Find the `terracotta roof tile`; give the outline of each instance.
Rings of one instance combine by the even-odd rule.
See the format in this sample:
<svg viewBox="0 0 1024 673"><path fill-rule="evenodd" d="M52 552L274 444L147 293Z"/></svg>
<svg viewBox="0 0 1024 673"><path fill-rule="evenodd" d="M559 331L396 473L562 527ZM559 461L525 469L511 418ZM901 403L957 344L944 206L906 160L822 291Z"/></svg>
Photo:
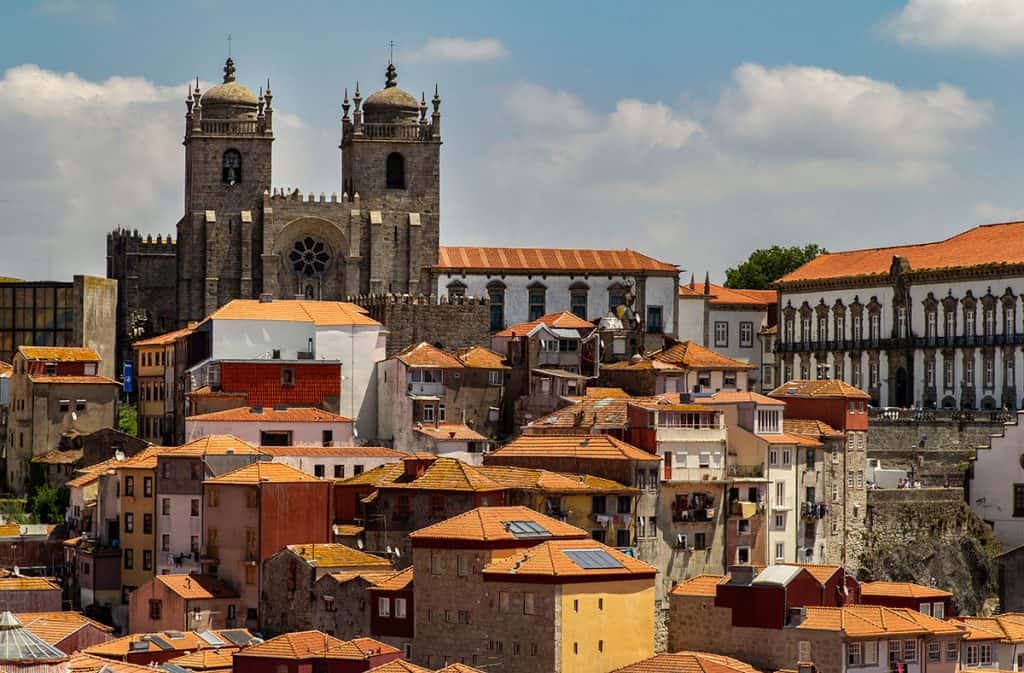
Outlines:
<svg viewBox="0 0 1024 673"><path fill-rule="evenodd" d="M456 459L441 457L432 461L418 478L407 482L396 481L378 484L380 488L394 487L400 489L478 492L488 492L504 490L506 486L484 474L482 470ZM404 472L396 475L396 480L401 476Z"/></svg>
<svg viewBox="0 0 1024 673"><path fill-rule="evenodd" d="M73 464L81 460L83 454L83 450L68 450L64 451L57 449L53 449L44 454L32 458L31 463L56 465L63 464Z"/></svg>
<svg viewBox="0 0 1024 673"><path fill-rule="evenodd" d="M60 587L49 580L41 577L30 577L12 576L0 578L0 592L7 591L41 591L60 590Z"/></svg>
<svg viewBox="0 0 1024 673"><path fill-rule="evenodd" d="M790 434L795 434L804 435L812 437L842 437L843 433L833 428L825 422L815 419L805 419L783 418L783 432Z"/></svg>
<svg viewBox="0 0 1024 673"><path fill-rule="evenodd" d="M306 631L286 633L258 644L247 647L234 654L235 657L251 657L299 660L319 657L328 650L338 648L344 645L345 642L319 631Z"/></svg>
<svg viewBox="0 0 1024 673"><path fill-rule="evenodd" d="M836 565L792 563L787 565L792 565L806 569L812 575L821 583L824 584L833 577L836 573L840 571L841 567Z"/></svg>
<svg viewBox="0 0 1024 673"><path fill-rule="evenodd" d="M951 592L907 582L898 582L876 581L861 584L861 597L933 598L948 598L952 596Z"/></svg>
<svg viewBox="0 0 1024 673"><path fill-rule="evenodd" d="M383 654L397 654L402 651L389 644L367 637L360 637L348 641L344 641L341 645L328 647L323 656L328 659L343 659L361 661L367 660L371 657Z"/></svg>
<svg viewBox="0 0 1024 673"><path fill-rule="evenodd" d="M700 397L699 399L702 404L725 404L748 403L754 403L765 406L784 406L785 402L751 391L719 391L708 397Z"/></svg>
<svg viewBox="0 0 1024 673"><path fill-rule="evenodd" d="M894 257L899 256L908 261L912 271L962 269L978 267L997 267L1024 264L1024 222L1009 222L978 226L941 241L911 245L865 249L823 254L776 281L781 285L806 281L819 281L828 279L885 276L889 274Z"/></svg>
<svg viewBox="0 0 1024 673"><path fill-rule="evenodd" d="M353 420L315 407L288 407L279 409L274 407L260 407L258 411L253 407L246 406L223 410L187 417L186 421L248 422L271 423L294 423L298 422L321 423L353 423Z"/></svg>
<svg viewBox="0 0 1024 673"><path fill-rule="evenodd" d="M240 648L230 647L223 647L215 649L203 649L177 657L165 662L195 671L204 671L225 669L230 670L233 666L233 654Z"/></svg>
<svg viewBox="0 0 1024 673"><path fill-rule="evenodd" d="M401 659L397 659L370 669L366 673L433 673L430 670Z"/></svg>
<svg viewBox="0 0 1024 673"><path fill-rule="evenodd" d="M679 583L670 592L671 595L686 596L714 597L716 595L717 587L728 580L728 575L701 574Z"/></svg>
<svg viewBox="0 0 1024 673"><path fill-rule="evenodd" d="M462 368L463 364L452 355L426 342L421 342L409 346L392 357L411 367L446 368Z"/></svg>
<svg viewBox="0 0 1024 673"><path fill-rule="evenodd" d="M116 463L113 467L116 469L156 469L158 458L161 454L174 450L166 447L147 447L138 453L125 459L124 461Z"/></svg>
<svg viewBox="0 0 1024 673"><path fill-rule="evenodd" d="M361 579L365 581L369 584L369 588L375 587L379 582L384 581L390 578L394 575L394 571L359 571L347 570L347 571L328 572L324 577L328 577L340 585L356 579Z"/></svg>
<svg viewBox="0 0 1024 673"><path fill-rule="evenodd" d="M85 653L104 657L119 658L131 653L139 652L139 644L133 647L133 643L146 642L149 649L140 651L159 652L166 652L156 643L145 638L152 634L142 633L133 633L128 635L91 646L85 649ZM201 638L193 631L181 631L181 637L170 638L163 634L159 634L173 649L183 652L210 648L209 644ZM227 631L241 632L251 637L251 633L245 630L233 629ZM222 630L212 632L217 634L224 633ZM221 638L227 642L226 638Z"/></svg>
<svg viewBox="0 0 1024 673"><path fill-rule="evenodd" d="M99 362L101 358L95 349L86 347L65 347L31 346L22 345L17 348L26 360L39 360L65 362Z"/></svg>
<svg viewBox="0 0 1024 673"><path fill-rule="evenodd" d="M436 673L483 673L482 670L457 662L437 670Z"/></svg>
<svg viewBox="0 0 1024 673"><path fill-rule="evenodd" d="M654 577L658 570L650 565L596 541L562 540L551 540L530 548L525 552L510 555L483 568L483 576L495 579L505 579L513 576L518 580L531 577L588 578L603 580L609 577ZM615 567L588 568L574 560L570 554L575 551L601 552L619 564Z"/></svg>
<svg viewBox="0 0 1024 673"><path fill-rule="evenodd" d="M782 445L793 445L811 447L820 447L823 445L818 440L803 434L793 434L784 432L777 434L757 434L756 436L769 444Z"/></svg>
<svg viewBox="0 0 1024 673"><path fill-rule="evenodd" d="M396 462L383 465L345 479L336 480L335 484L348 486L363 485L379 486L393 482L403 475L405 468L403 462Z"/></svg>
<svg viewBox="0 0 1024 673"><path fill-rule="evenodd" d="M611 673L759 673L759 670L744 662L730 657L704 652L686 651L671 653L662 653L616 670Z"/></svg>
<svg viewBox="0 0 1024 673"><path fill-rule="evenodd" d="M72 655L68 663L68 673L98 673L102 670L106 670L112 673L153 673L153 669L144 665L128 663L100 656L79 652Z"/></svg>
<svg viewBox="0 0 1024 673"><path fill-rule="evenodd" d="M653 353L650 358L679 368L692 369L747 370L757 368L754 365L731 358L704 347L692 341L686 341L673 344L668 347Z"/></svg>
<svg viewBox="0 0 1024 673"><path fill-rule="evenodd" d="M211 575L167 574L155 576L154 580L159 582L180 597L186 600L238 597L238 593L228 585L216 577Z"/></svg>
<svg viewBox="0 0 1024 673"><path fill-rule="evenodd" d="M379 566L386 569L391 569L391 564L388 560L336 543L311 543L307 544L286 545L288 550L302 559L311 566L320 568L331 567L341 568L346 567Z"/></svg>
<svg viewBox="0 0 1024 673"><path fill-rule="evenodd" d="M210 315L207 319L216 320L285 321L310 323L317 326L347 326L351 325L380 326L378 322L369 317L366 310L354 304L344 302L276 299L270 302L262 302L258 300L234 299Z"/></svg>
<svg viewBox="0 0 1024 673"><path fill-rule="evenodd" d="M172 331L153 337L136 341L131 344L132 348L154 346L162 346L171 344L182 338L187 336L193 332L194 326Z"/></svg>
<svg viewBox="0 0 1024 673"><path fill-rule="evenodd" d="M105 633L113 632L111 627L91 619L76 611L64 611L62 612L38 612L16 613L15 616L26 629L49 644L55 646L84 627L91 626Z"/></svg>
<svg viewBox="0 0 1024 673"><path fill-rule="evenodd" d="M585 395L588 398L614 398L627 399L633 397L622 388L614 387L602 387L592 386L587 388Z"/></svg>
<svg viewBox="0 0 1024 673"><path fill-rule="evenodd" d="M441 423L436 425L425 424L414 428L415 432L428 436L437 441L487 441L486 437L464 424L445 423Z"/></svg>
<svg viewBox="0 0 1024 673"><path fill-rule="evenodd" d="M33 383L38 384L67 385L108 385L121 386L121 383L107 377L96 375L31 375L27 378Z"/></svg>
<svg viewBox="0 0 1024 673"><path fill-rule="evenodd" d="M547 470L497 465L485 466L475 468L477 471L510 488L529 490L548 493L610 493L627 494L639 491L614 481L590 475L575 475L553 472Z"/></svg>
<svg viewBox="0 0 1024 673"><path fill-rule="evenodd" d="M708 296L710 306L735 306L766 309L777 303L777 292L773 290L755 290L727 288L713 283L708 284L707 293L705 295L705 282L696 283L692 282L679 285L679 296L684 297L693 297Z"/></svg>
<svg viewBox="0 0 1024 673"><path fill-rule="evenodd" d="M258 461L232 471L204 481L205 484L229 485L255 485L266 482L279 483L298 483L302 482L325 483L323 480L281 463L262 461Z"/></svg>
<svg viewBox="0 0 1024 673"><path fill-rule="evenodd" d="M270 456L275 457L307 456L312 457L333 457L338 458L361 457L388 458L399 460L409 457L408 453L386 447L372 446L348 446L332 447L310 446L261 446L260 450Z"/></svg>
<svg viewBox="0 0 1024 673"><path fill-rule="evenodd" d="M465 512L433 525L409 533L409 538L416 541L445 540L456 540L480 542L507 542L521 540L508 530L508 523L519 521L533 522L549 532L552 538L561 539L589 539L589 534L585 531L522 506L509 507L482 507Z"/></svg>
<svg viewBox="0 0 1024 673"><path fill-rule="evenodd" d="M813 380L797 379L786 382L769 393L770 396L782 399L787 398L824 398L871 399L868 394L840 380L829 379Z"/></svg>
<svg viewBox="0 0 1024 673"><path fill-rule="evenodd" d="M492 273L499 270L512 271L588 272L592 273L605 272L639 271L677 275L679 271L678 266L659 261L630 249L614 250L530 248L459 247L442 246L439 251L439 261L435 268L439 270L478 271Z"/></svg>
<svg viewBox="0 0 1024 673"><path fill-rule="evenodd" d="M840 631L851 637L877 637L902 634L909 635L919 634L952 635L960 632L958 628L950 622L937 619L912 610L868 605L856 605L840 607L806 607L806 617L798 628L816 630Z"/></svg>
<svg viewBox="0 0 1024 673"><path fill-rule="evenodd" d="M466 348L458 349L454 352L454 356L465 366L470 368L485 369L511 369L504 357L492 350L479 346L473 346Z"/></svg>
<svg viewBox="0 0 1024 673"><path fill-rule="evenodd" d="M650 462L659 462L661 458L608 435L602 434L576 435L523 435L489 455L496 457L514 456L519 457L567 457L612 460L632 460Z"/></svg>
<svg viewBox="0 0 1024 673"><path fill-rule="evenodd" d="M391 591L401 591L411 589L414 579L414 570L411 565L403 570L380 579L375 584L376 589Z"/></svg>
<svg viewBox="0 0 1024 673"><path fill-rule="evenodd" d="M562 311L541 316L538 320L513 325L496 333L495 336L502 337L521 337L530 334L538 325L543 324L550 328L582 330L581 329L593 330L596 326L591 322L585 320L568 311Z"/></svg>
<svg viewBox="0 0 1024 673"><path fill-rule="evenodd" d="M171 448L166 455L176 457L187 456L220 455L236 454L243 455L258 455L263 454L258 448L232 435L210 435L192 441L180 446Z"/></svg>

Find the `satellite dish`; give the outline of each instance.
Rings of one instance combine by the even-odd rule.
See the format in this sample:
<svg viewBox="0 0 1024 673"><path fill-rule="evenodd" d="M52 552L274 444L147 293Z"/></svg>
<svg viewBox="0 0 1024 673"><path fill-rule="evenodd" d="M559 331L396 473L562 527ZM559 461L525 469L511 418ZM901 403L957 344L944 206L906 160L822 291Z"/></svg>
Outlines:
<svg viewBox="0 0 1024 673"><path fill-rule="evenodd" d="M386 547L386 553L388 554L392 554L392 549L389 544Z"/></svg>
<svg viewBox="0 0 1024 673"><path fill-rule="evenodd" d="M359 434L358 429L354 427L353 428L353 436L356 438L358 438Z"/></svg>
<svg viewBox="0 0 1024 673"><path fill-rule="evenodd" d="M73 412L72 410L71 415L73 421L77 421L78 419L77 414L74 410Z"/></svg>
<svg viewBox="0 0 1024 673"><path fill-rule="evenodd" d="M394 554L396 558L397 558L401 557L401 552L399 548L395 546L394 550Z"/></svg>
<svg viewBox="0 0 1024 673"><path fill-rule="evenodd" d="M362 539L357 539L357 545L358 549L363 550L365 545Z"/></svg>

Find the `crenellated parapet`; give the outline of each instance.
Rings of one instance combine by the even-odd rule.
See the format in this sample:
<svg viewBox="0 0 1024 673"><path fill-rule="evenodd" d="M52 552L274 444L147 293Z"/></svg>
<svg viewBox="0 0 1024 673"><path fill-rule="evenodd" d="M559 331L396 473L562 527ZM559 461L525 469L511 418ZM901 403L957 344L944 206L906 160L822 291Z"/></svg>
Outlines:
<svg viewBox="0 0 1024 673"><path fill-rule="evenodd" d="M176 241L170 234L165 235L140 234L138 230L130 230L123 228L118 228L107 234L107 241L108 255L117 250L122 254L137 254L141 255L154 254L165 254L174 255L176 251Z"/></svg>

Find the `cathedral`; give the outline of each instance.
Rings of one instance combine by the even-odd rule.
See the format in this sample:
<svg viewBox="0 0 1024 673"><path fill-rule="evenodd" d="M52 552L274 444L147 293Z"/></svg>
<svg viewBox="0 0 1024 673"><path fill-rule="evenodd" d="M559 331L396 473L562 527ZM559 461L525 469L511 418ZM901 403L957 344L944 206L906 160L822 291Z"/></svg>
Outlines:
<svg viewBox="0 0 1024 673"><path fill-rule="evenodd" d="M254 298L260 295L336 300L357 295L388 293L430 294L430 269L439 262L440 100L436 86L429 106L425 94L419 99L397 87L397 69L389 63L383 88L363 99L357 83L352 98L344 94L340 150L342 171L339 193L328 195L272 187L273 98L269 83L257 95L237 81L233 59L226 59L223 82L203 92L197 83L187 97L184 129L185 169L184 214L177 224L176 239L146 236L120 228L107 236L108 276L119 280L119 343L122 356L132 340L196 322L233 298Z"/></svg>

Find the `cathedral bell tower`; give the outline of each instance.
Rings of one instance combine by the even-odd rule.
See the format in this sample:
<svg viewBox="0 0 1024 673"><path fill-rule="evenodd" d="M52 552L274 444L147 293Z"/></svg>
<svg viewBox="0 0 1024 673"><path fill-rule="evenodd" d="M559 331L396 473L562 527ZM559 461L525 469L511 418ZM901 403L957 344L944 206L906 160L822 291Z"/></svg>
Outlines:
<svg viewBox="0 0 1024 673"><path fill-rule="evenodd" d="M225 63L222 83L202 92L197 81L186 100L185 131L185 213L178 225L177 263L178 267L178 323L201 319L232 298L252 298L260 287L259 242L261 238L260 223L263 194L271 185L271 145L274 139L272 97L268 80L266 92L257 96L236 81L234 61L229 57Z"/></svg>
<svg viewBox="0 0 1024 673"><path fill-rule="evenodd" d="M352 199L359 195L359 209L385 215L371 217L371 248L376 251L375 257L390 254L395 260L368 268L370 293L393 291L430 294L430 268L436 265L439 244L440 194L441 101L436 84L429 114L425 92L419 99L397 87L397 69L393 63L388 63L384 88L363 99L357 83L351 103L346 92L342 107L342 192Z"/></svg>

